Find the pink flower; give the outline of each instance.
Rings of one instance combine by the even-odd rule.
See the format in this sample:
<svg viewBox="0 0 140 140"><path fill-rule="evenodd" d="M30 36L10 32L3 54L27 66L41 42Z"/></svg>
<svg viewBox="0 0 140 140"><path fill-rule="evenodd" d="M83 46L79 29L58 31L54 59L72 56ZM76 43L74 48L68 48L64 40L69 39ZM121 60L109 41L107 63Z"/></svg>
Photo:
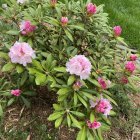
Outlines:
<svg viewBox="0 0 140 140"><path fill-rule="evenodd" d="M61 24L62 26L66 26L68 23L68 18L66 17L61 17Z"/></svg>
<svg viewBox="0 0 140 140"><path fill-rule="evenodd" d="M80 76L81 79L87 79L89 77L91 70L92 66L89 60L83 55L77 55L75 56L69 60L70 61L66 63L67 71L71 73L69 74L74 74L78 76Z"/></svg>
<svg viewBox="0 0 140 140"><path fill-rule="evenodd" d="M122 77L120 82L123 84L128 84L128 80L127 77Z"/></svg>
<svg viewBox="0 0 140 140"><path fill-rule="evenodd" d="M26 2L28 0L17 0L17 4L18 3L22 4Z"/></svg>
<svg viewBox="0 0 140 140"><path fill-rule="evenodd" d="M35 55L35 51L31 48L29 44L24 42L23 43L17 42L10 48L9 57L11 58L11 62L14 63L18 63L24 65L22 66L26 66L28 64L26 63L30 63L32 62L32 58L33 58L37 57Z"/></svg>
<svg viewBox="0 0 140 140"><path fill-rule="evenodd" d="M112 107L110 103L107 99L101 99L98 103L95 108L97 112L103 113L105 116L109 115L110 111L112 108Z"/></svg>
<svg viewBox="0 0 140 140"><path fill-rule="evenodd" d="M138 55L132 54L130 56L130 60L132 61L136 61L138 57L136 56Z"/></svg>
<svg viewBox="0 0 140 140"><path fill-rule="evenodd" d="M30 21L22 21L20 25L20 30L22 35L28 35L33 32L36 28L36 26L32 25Z"/></svg>
<svg viewBox="0 0 140 140"><path fill-rule="evenodd" d="M50 0L50 3L52 7L56 7L55 6L57 2L57 0Z"/></svg>
<svg viewBox="0 0 140 140"><path fill-rule="evenodd" d="M91 3L89 3L88 5L87 3L86 10L87 8L87 12L90 16L91 15L95 14L97 10L96 5L95 5Z"/></svg>
<svg viewBox="0 0 140 140"><path fill-rule="evenodd" d="M101 127L101 123L96 121L95 121L91 123L88 119L87 124L87 126L91 129L99 129L97 128Z"/></svg>
<svg viewBox="0 0 140 140"><path fill-rule="evenodd" d="M94 101L90 100L90 104L93 109L94 107L96 111L100 113L102 113L106 116L109 115L110 111L112 108L112 107L109 101L106 99L101 98L100 100L95 103Z"/></svg>
<svg viewBox="0 0 140 140"><path fill-rule="evenodd" d="M107 81L102 78L98 78L98 82L102 88L102 89L106 89L110 86L111 82L109 80Z"/></svg>
<svg viewBox="0 0 140 140"><path fill-rule="evenodd" d="M17 89L15 90L11 90L11 94L18 97L19 95L20 97L21 91L22 90Z"/></svg>
<svg viewBox="0 0 140 140"><path fill-rule="evenodd" d="M79 81L75 81L77 82L73 85L73 89L76 91L77 91L82 87L82 83Z"/></svg>
<svg viewBox="0 0 140 140"><path fill-rule="evenodd" d="M115 37L116 36L120 36L122 32L122 28L119 26L115 26L113 29Z"/></svg>
<svg viewBox="0 0 140 140"><path fill-rule="evenodd" d="M133 62L129 61L128 61L125 66L125 69L131 73L133 73L133 72L136 68L135 64Z"/></svg>

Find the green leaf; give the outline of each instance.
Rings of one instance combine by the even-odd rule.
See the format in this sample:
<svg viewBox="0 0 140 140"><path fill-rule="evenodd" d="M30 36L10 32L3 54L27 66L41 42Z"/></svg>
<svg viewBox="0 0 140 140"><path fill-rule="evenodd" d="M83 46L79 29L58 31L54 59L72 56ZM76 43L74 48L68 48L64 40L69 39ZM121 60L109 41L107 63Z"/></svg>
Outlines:
<svg viewBox="0 0 140 140"><path fill-rule="evenodd" d="M95 98L92 94L85 92L81 91L80 94L86 96L87 98L95 100Z"/></svg>
<svg viewBox="0 0 140 140"><path fill-rule="evenodd" d="M7 106L13 105L12 104L14 103L15 99L16 98L12 98L8 101Z"/></svg>
<svg viewBox="0 0 140 140"><path fill-rule="evenodd" d="M58 72L64 72L62 73L66 72L66 68L64 67L55 67L54 70Z"/></svg>
<svg viewBox="0 0 140 140"><path fill-rule="evenodd" d="M67 121L68 127L71 127L71 119L69 115L67 113Z"/></svg>
<svg viewBox="0 0 140 140"><path fill-rule="evenodd" d="M52 121L57 119L61 117L64 113L65 112L56 112L52 114L48 117L49 122L50 121Z"/></svg>
<svg viewBox="0 0 140 140"><path fill-rule="evenodd" d="M62 116L56 120L55 123L55 128L58 128L61 124L63 120L63 116Z"/></svg>
<svg viewBox="0 0 140 140"><path fill-rule="evenodd" d="M90 122L94 122L95 118L94 113L92 111L90 114Z"/></svg>
<svg viewBox="0 0 140 140"><path fill-rule="evenodd" d="M20 83L20 86L24 85L24 84L26 81L28 77L28 74L26 70L22 75Z"/></svg>
<svg viewBox="0 0 140 140"><path fill-rule="evenodd" d="M19 35L19 31L15 30L12 30L5 32L10 35Z"/></svg>
<svg viewBox="0 0 140 140"><path fill-rule="evenodd" d="M88 106L86 102L83 98L78 95L77 94L78 98L83 105L87 108Z"/></svg>
<svg viewBox="0 0 140 140"><path fill-rule="evenodd" d="M84 117L85 115L83 113L76 111L70 111L71 113L78 117Z"/></svg>
<svg viewBox="0 0 140 140"><path fill-rule="evenodd" d="M93 136L87 128L87 137L88 139L86 140L95 140Z"/></svg>
<svg viewBox="0 0 140 140"><path fill-rule="evenodd" d="M43 70L42 66L40 62L34 59L32 61L32 65L38 69L39 70L43 71Z"/></svg>
<svg viewBox="0 0 140 140"><path fill-rule="evenodd" d="M76 140L86 140L86 128L84 126L79 132L77 136Z"/></svg>
<svg viewBox="0 0 140 140"><path fill-rule="evenodd" d="M29 96L34 96L38 94L34 91L26 91L21 94Z"/></svg>
<svg viewBox="0 0 140 140"><path fill-rule="evenodd" d="M97 130L97 135L98 133L99 140L103 140L102 133L101 134L101 129L99 127Z"/></svg>
<svg viewBox="0 0 140 140"><path fill-rule="evenodd" d="M64 29L65 32L67 37L73 42L73 38L71 33L66 29Z"/></svg>
<svg viewBox="0 0 140 140"><path fill-rule="evenodd" d="M59 95L64 95L70 91L70 89L68 88L63 88L59 89L60 90L56 93Z"/></svg>
<svg viewBox="0 0 140 140"><path fill-rule="evenodd" d="M76 107L78 100L77 93L74 93L74 104Z"/></svg>
<svg viewBox="0 0 140 140"><path fill-rule="evenodd" d="M3 109L1 103L0 106L0 116L3 116Z"/></svg>
<svg viewBox="0 0 140 140"><path fill-rule="evenodd" d="M74 117L74 115L73 117L70 113L70 117L74 125L75 126L80 129L82 128L80 124Z"/></svg>
<svg viewBox="0 0 140 140"><path fill-rule="evenodd" d="M46 75L41 73L40 74L36 74L36 80L35 78L36 85L40 85L44 83L47 79Z"/></svg>
<svg viewBox="0 0 140 140"><path fill-rule="evenodd" d="M53 108L57 111L59 111L63 109L60 105L56 104L53 104Z"/></svg>
<svg viewBox="0 0 140 140"><path fill-rule="evenodd" d="M2 72L7 72L13 70L15 66L13 63L9 62L10 63L5 64L2 69Z"/></svg>
<svg viewBox="0 0 140 140"><path fill-rule="evenodd" d="M29 100L22 96L21 95L22 100L28 109L29 108L31 107L31 104Z"/></svg>
<svg viewBox="0 0 140 140"><path fill-rule="evenodd" d="M19 65L18 66L17 64L16 69L19 74L23 72L24 70L23 66Z"/></svg>
<svg viewBox="0 0 140 140"><path fill-rule="evenodd" d="M74 75L71 75L68 80L67 85L72 85L76 79Z"/></svg>
<svg viewBox="0 0 140 140"><path fill-rule="evenodd" d="M86 79L93 84L98 87L100 87L100 84L96 81L98 80L94 80L90 78Z"/></svg>
<svg viewBox="0 0 140 140"><path fill-rule="evenodd" d="M116 116L116 112L115 112L111 110L109 114L109 116Z"/></svg>
<svg viewBox="0 0 140 140"><path fill-rule="evenodd" d="M7 53L1 52L0 53L0 58L2 58L8 60L9 57Z"/></svg>

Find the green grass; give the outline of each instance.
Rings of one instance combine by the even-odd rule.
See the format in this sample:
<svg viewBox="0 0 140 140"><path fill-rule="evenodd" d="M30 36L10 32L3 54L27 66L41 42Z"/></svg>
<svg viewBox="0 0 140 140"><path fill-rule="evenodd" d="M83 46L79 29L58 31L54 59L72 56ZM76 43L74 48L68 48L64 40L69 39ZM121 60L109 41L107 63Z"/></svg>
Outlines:
<svg viewBox="0 0 140 140"><path fill-rule="evenodd" d="M109 13L109 20L111 25L113 26L118 25L122 26L123 30L122 37L124 37L126 42L132 47L130 48L138 48L136 49L140 50L140 0L93 0L93 2L97 5L101 4L105 4L104 11L105 9L105 12Z"/></svg>

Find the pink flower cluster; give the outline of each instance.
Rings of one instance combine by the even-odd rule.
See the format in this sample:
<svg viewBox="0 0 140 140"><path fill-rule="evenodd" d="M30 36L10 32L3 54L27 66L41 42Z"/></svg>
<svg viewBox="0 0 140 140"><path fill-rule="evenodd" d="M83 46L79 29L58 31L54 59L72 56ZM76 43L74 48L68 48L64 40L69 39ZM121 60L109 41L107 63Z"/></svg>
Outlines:
<svg viewBox="0 0 140 140"><path fill-rule="evenodd" d="M132 54L130 56L130 60L132 61L136 61L138 57L136 56L138 55Z"/></svg>
<svg viewBox="0 0 140 140"><path fill-rule="evenodd" d="M36 26L32 25L30 21L22 21L20 25L20 30L22 35L28 35L33 32L34 32L35 29L36 31Z"/></svg>
<svg viewBox="0 0 140 140"><path fill-rule="evenodd" d="M26 66L28 64L26 63L30 63L32 62L32 58L33 58L37 57L35 55L35 51L31 48L29 44L24 42L23 43L17 42L10 48L9 57L11 58L11 62L14 63L18 63L24 65L22 66Z"/></svg>
<svg viewBox="0 0 140 140"><path fill-rule="evenodd" d="M131 73L135 72L133 71L136 70L136 67L134 63L130 61L128 61L125 66L125 69Z"/></svg>
<svg viewBox="0 0 140 140"><path fill-rule="evenodd" d="M89 60L83 55L77 55L75 56L69 60L70 61L66 63L67 71L68 72L70 72L70 74L74 74L78 76L80 76L81 79L87 79L89 77L91 70L92 66Z"/></svg>
<svg viewBox="0 0 140 140"><path fill-rule="evenodd" d="M86 9L88 14L91 15L95 14L97 10L96 4L95 6L93 3L89 3L88 5L87 3Z"/></svg>
<svg viewBox="0 0 140 140"><path fill-rule="evenodd" d="M21 91L22 90L17 89L15 90L11 90L11 94L18 97L19 95L20 97Z"/></svg>
<svg viewBox="0 0 140 140"><path fill-rule="evenodd" d="M101 127L101 123L96 121L92 122L91 123L88 119L87 124L88 128L93 129L99 129L97 128Z"/></svg>
<svg viewBox="0 0 140 140"><path fill-rule="evenodd" d="M116 37L120 36L122 32L122 28L120 26L116 26L113 28L114 34Z"/></svg>
<svg viewBox="0 0 140 140"><path fill-rule="evenodd" d="M106 89L110 86L111 82L109 80L105 80L102 78L98 78L98 82L100 85L102 89Z"/></svg>
<svg viewBox="0 0 140 140"><path fill-rule="evenodd" d="M104 99L103 98L101 99L95 103L93 102L95 101L90 100L90 103L91 107L95 108L95 109L98 113L102 113L106 116L109 115L110 111L111 111L112 107L109 101L110 100Z"/></svg>
<svg viewBox="0 0 140 140"><path fill-rule="evenodd" d="M66 17L61 17L61 24L62 26L66 26L68 23L68 18Z"/></svg>

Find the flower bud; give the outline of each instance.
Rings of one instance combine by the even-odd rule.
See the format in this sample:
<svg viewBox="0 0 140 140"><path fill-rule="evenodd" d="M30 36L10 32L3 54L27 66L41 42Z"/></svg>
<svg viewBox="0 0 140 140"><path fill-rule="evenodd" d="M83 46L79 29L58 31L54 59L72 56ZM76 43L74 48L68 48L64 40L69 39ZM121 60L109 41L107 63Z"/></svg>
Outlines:
<svg viewBox="0 0 140 140"><path fill-rule="evenodd" d="M116 37L120 36L122 32L122 28L120 26L116 26L113 28L114 34Z"/></svg>
<svg viewBox="0 0 140 140"><path fill-rule="evenodd" d="M68 18L66 17L61 17L61 24L62 26L66 26L68 23Z"/></svg>
<svg viewBox="0 0 140 140"><path fill-rule="evenodd" d="M91 3L89 3L88 5L87 3L86 9L88 14L91 15L95 14L97 10L97 9L96 5L95 5Z"/></svg>

